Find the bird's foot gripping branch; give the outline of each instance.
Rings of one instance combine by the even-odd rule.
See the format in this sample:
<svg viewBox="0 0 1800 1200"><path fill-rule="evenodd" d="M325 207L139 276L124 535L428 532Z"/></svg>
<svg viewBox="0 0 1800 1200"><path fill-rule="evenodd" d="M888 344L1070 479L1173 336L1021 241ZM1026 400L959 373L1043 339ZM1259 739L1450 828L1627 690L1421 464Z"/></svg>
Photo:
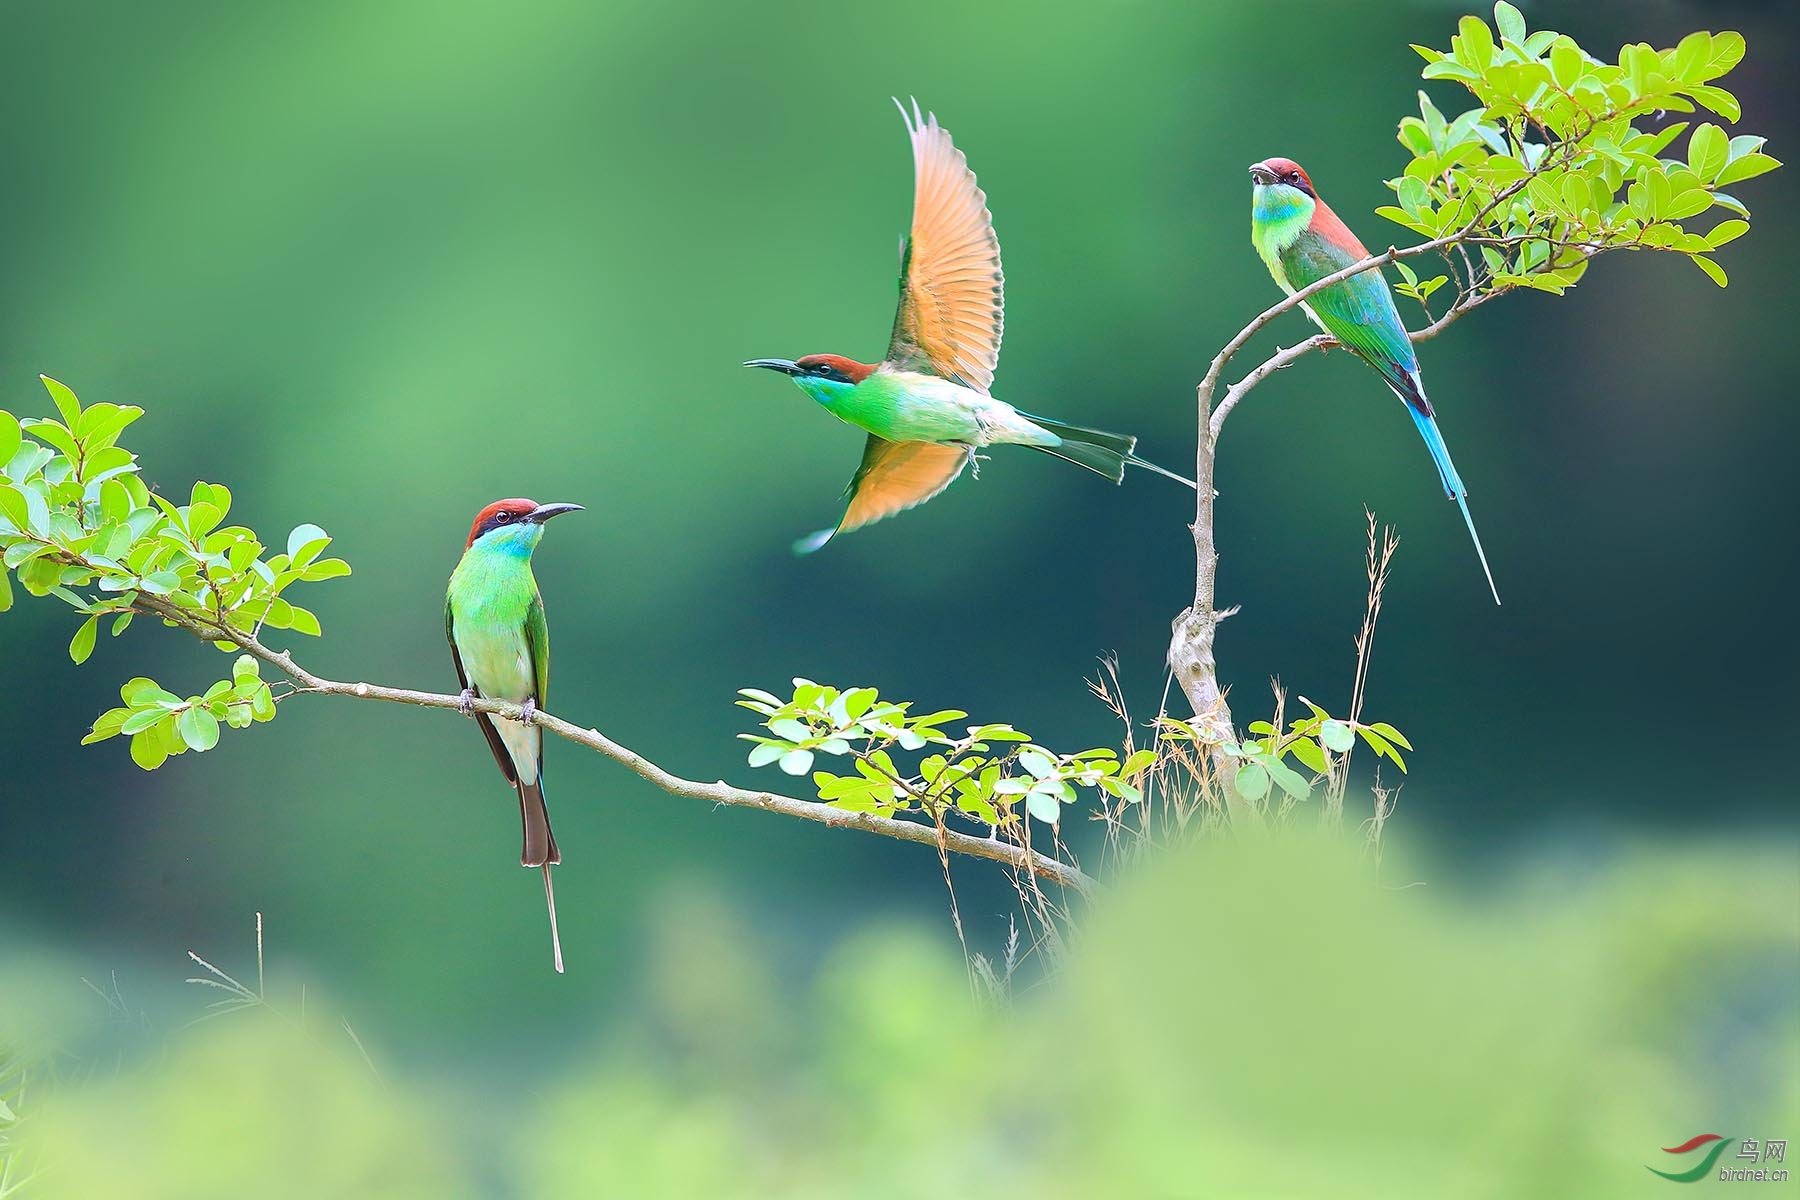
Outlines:
<svg viewBox="0 0 1800 1200"><path fill-rule="evenodd" d="M14 603L14 580L28 595L61 599L80 619L68 650L78 665L91 656L103 620L115 637L145 614L235 655L230 676L186 697L142 676L121 686L121 704L98 717L83 744L126 736L136 764L154 770L175 754L212 750L222 731L274 719L278 704L296 695L342 696L523 720L611 758L670 795L756 809L886 836L1007 865L1026 879L1088 892L1095 882L1064 856L1053 832L1039 840L1055 853L1035 850L1025 809L1054 831L1061 806L1076 786L1095 786L1129 800L1148 760L1099 750L1068 757L1022 744L995 753L989 743L1022 743L1025 736L1004 725L976 726L955 737L941 727L960 713L907 717L908 706L880 703L871 688L842 692L806 683L786 702L750 691L743 702L765 716L770 734L757 736L751 763L777 761L791 773L805 773L817 753L853 752L858 774L820 784L818 801L679 777L600 733L538 709L472 695L444 694L323 678L263 641L270 630L319 635L318 618L289 598L290 589L349 575L347 562L322 556L332 539L316 525L302 524L274 555L253 529L225 523L232 495L223 485L196 482L185 505L158 496L142 482L136 457L116 441L143 409L102 403L83 407L69 387L45 377L59 416L20 420L0 410L0 612ZM888 742L906 749L937 747L915 775L894 775ZM948 809L972 814L988 826L980 836L945 826ZM264 679L265 665L280 673L276 683Z"/></svg>

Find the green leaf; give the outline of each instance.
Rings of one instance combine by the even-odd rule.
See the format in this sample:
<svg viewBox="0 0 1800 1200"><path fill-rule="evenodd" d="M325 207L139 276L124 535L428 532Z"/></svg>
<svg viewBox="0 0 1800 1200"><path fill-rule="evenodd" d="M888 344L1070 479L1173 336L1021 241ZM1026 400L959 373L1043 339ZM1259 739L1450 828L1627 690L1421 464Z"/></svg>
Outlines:
<svg viewBox="0 0 1800 1200"><path fill-rule="evenodd" d="M1367 728L1372 730L1385 740L1392 742L1409 751L1414 749L1411 743L1393 726L1386 722L1377 722L1368 724Z"/></svg>
<svg viewBox="0 0 1800 1200"><path fill-rule="evenodd" d="M1459 22L1459 30L1462 52L1459 56L1478 72L1484 72L1492 61L1494 50L1494 45L1491 32L1487 25L1477 17L1465 15Z"/></svg>
<svg viewBox="0 0 1800 1200"><path fill-rule="evenodd" d="M348 563L340 558L330 558L315 561L305 568L301 577L306 582L318 582L350 575L352 571Z"/></svg>
<svg viewBox="0 0 1800 1200"><path fill-rule="evenodd" d="M1526 25L1520 10L1506 0L1498 0L1495 6L1495 24L1502 37L1522 44L1526 38Z"/></svg>
<svg viewBox="0 0 1800 1200"><path fill-rule="evenodd" d="M312 562L332 539L318 526L308 523L295 527L289 534L286 545L291 566L297 569L303 569Z"/></svg>
<svg viewBox="0 0 1800 1200"><path fill-rule="evenodd" d="M1750 216L1748 208L1734 197L1722 192L1715 192L1711 195L1714 206L1724 207L1744 217Z"/></svg>
<svg viewBox="0 0 1800 1200"><path fill-rule="evenodd" d="M0 409L0 466L9 462L22 445L21 423L9 412Z"/></svg>
<svg viewBox="0 0 1800 1200"><path fill-rule="evenodd" d="M89 745L121 734L124 721L131 715L128 708L114 708L102 714L93 724L89 733L83 737L81 745Z"/></svg>
<svg viewBox="0 0 1800 1200"><path fill-rule="evenodd" d="M4 482L0 482L0 515L18 532L30 532L32 520L31 508L27 501L25 492Z"/></svg>
<svg viewBox="0 0 1800 1200"><path fill-rule="evenodd" d="M1110 778L1103 781L1102 785L1111 793L1128 803L1137 803L1143 800L1143 791L1134 784Z"/></svg>
<svg viewBox="0 0 1800 1200"><path fill-rule="evenodd" d="M168 757L161 738L154 729L146 729L133 734L130 746L130 754L132 759L138 766L147 771L157 769Z"/></svg>
<svg viewBox="0 0 1800 1200"><path fill-rule="evenodd" d="M1240 796L1249 801L1258 801L1268 794L1270 786L1270 778L1266 769L1260 764L1250 763L1239 767L1235 777L1235 787Z"/></svg>
<svg viewBox="0 0 1800 1200"><path fill-rule="evenodd" d="M1297 760L1316 773L1325 774L1329 772L1329 764L1321 745L1311 737L1299 737L1288 743L1286 748Z"/></svg>
<svg viewBox="0 0 1800 1200"><path fill-rule="evenodd" d="M759 743L752 747L748 756L748 765L752 767L762 767L774 762L788 752L788 747L778 743Z"/></svg>
<svg viewBox="0 0 1800 1200"><path fill-rule="evenodd" d="M1697 31L1684 37L1676 48L1672 67L1677 79L1684 81L1697 80L1707 65L1711 49L1711 37L1707 32Z"/></svg>
<svg viewBox="0 0 1800 1200"><path fill-rule="evenodd" d="M1749 230L1749 223L1743 220L1734 219L1723 221L1705 236L1709 247L1715 249L1741 236Z"/></svg>
<svg viewBox="0 0 1800 1200"><path fill-rule="evenodd" d="M1714 182L1727 164L1729 156L1729 139L1721 128L1711 123L1702 123L1690 136L1688 148L1688 162L1695 175L1704 182Z"/></svg>
<svg viewBox="0 0 1800 1200"><path fill-rule="evenodd" d="M1552 75L1557 85L1566 90L1572 89L1582 73L1583 55L1579 47L1573 40L1566 37L1560 37L1552 44L1550 56Z"/></svg>
<svg viewBox="0 0 1800 1200"><path fill-rule="evenodd" d="M83 664L89 658L95 647L97 637L98 615L91 615L82 623L69 644L69 653L74 663L78 665Z"/></svg>
<svg viewBox="0 0 1800 1200"><path fill-rule="evenodd" d="M160 695L168 695L152 679L145 677L135 677L121 686L120 693L122 701L129 707L142 707L153 702L153 697Z"/></svg>
<svg viewBox="0 0 1800 1200"><path fill-rule="evenodd" d="M0 612L6 612L13 606L13 594L10 574L4 565L0 565Z"/></svg>
<svg viewBox="0 0 1800 1200"><path fill-rule="evenodd" d="M1698 78L1703 80L1717 78L1731 71L1744 58L1746 47L1744 36L1735 31L1724 31L1710 36L1707 55L1698 72Z"/></svg>
<svg viewBox="0 0 1800 1200"><path fill-rule="evenodd" d="M792 718L781 718L768 723L768 727L775 736L790 742L805 742L813 736L810 728L800 721Z"/></svg>
<svg viewBox="0 0 1800 1200"><path fill-rule="evenodd" d="M781 771L793 776L805 775L811 768L814 757L813 751L803 749L794 749L780 755L779 764Z"/></svg>
<svg viewBox="0 0 1800 1200"><path fill-rule="evenodd" d="M72 428L78 421L81 410L80 402L72 391L64 384L46 375L40 375L40 380L44 383L65 423Z"/></svg>
<svg viewBox="0 0 1800 1200"><path fill-rule="evenodd" d="M193 707L184 711L178 719L178 728L183 741L197 752L205 752L215 747L220 737L219 722L205 708Z"/></svg>
<svg viewBox="0 0 1800 1200"><path fill-rule="evenodd" d="M1320 731L1320 740L1327 749L1340 754L1350 750L1354 743L1354 733L1346 723L1336 720L1328 720L1322 723Z"/></svg>
<svg viewBox="0 0 1800 1200"><path fill-rule="evenodd" d="M1118 773L1122 777L1128 777L1133 776L1147 769L1156 762L1156 752L1149 749L1140 749L1127 758L1121 766Z"/></svg>
<svg viewBox="0 0 1800 1200"><path fill-rule="evenodd" d="M1692 262L1720 287L1724 289L1728 284L1727 274L1717 263L1702 255L1694 254L1689 256Z"/></svg>
<svg viewBox="0 0 1800 1200"><path fill-rule="evenodd" d="M1422 78L1428 79L1449 78L1468 83L1478 82L1481 77L1476 70L1464 64L1447 59L1443 59L1429 64L1421 72Z"/></svg>
<svg viewBox="0 0 1800 1200"><path fill-rule="evenodd" d="M1750 152L1730 161L1713 181L1715 186L1722 187L1764 174L1782 165L1780 161L1764 153ZM1720 198L1716 193L1713 200L1720 203Z"/></svg>
<svg viewBox="0 0 1800 1200"><path fill-rule="evenodd" d="M1025 795L1026 807L1031 816L1045 823L1054 825L1059 821L1061 804L1058 795L1053 792L1034 788Z"/></svg>
<svg viewBox="0 0 1800 1200"><path fill-rule="evenodd" d="M132 712L122 723L121 731L130 736L151 728L167 716L168 710L154 707L140 709Z"/></svg>
<svg viewBox="0 0 1800 1200"><path fill-rule="evenodd" d="M157 571L144 576L141 582L142 590L158 596L167 596L180 586L180 576L174 571Z"/></svg>
<svg viewBox="0 0 1800 1200"><path fill-rule="evenodd" d="M1050 756L1036 749L1027 749L1020 752L1018 758L1019 764L1032 775L1040 779L1047 777L1055 770L1055 762Z"/></svg>
<svg viewBox="0 0 1800 1200"><path fill-rule="evenodd" d="M1693 98L1710 110L1730 121L1736 122L1741 117L1741 105L1735 95L1722 88L1706 85L1694 85L1688 89Z"/></svg>
<svg viewBox="0 0 1800 1200"><path fill-rule="evenodd" d="M1267 765L1270 776L1275 783L1294 800L1305 800L1310 794L1311 789L1309 782L1285 763L1278 760L1272 760Z"/></svg>

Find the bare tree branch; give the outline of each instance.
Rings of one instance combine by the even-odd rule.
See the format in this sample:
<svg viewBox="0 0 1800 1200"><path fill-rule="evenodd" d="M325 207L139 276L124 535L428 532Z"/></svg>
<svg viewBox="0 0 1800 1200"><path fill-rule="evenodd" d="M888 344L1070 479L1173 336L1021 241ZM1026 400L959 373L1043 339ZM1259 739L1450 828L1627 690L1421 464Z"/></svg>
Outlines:
<svg viewBox="0 0 1800 1200"><path fill-rule="evenodd" d="M1235 736L1230 711L1218 681L1213 646L1218 623L1236 611L1216 609L1217 552L1213 529L1216 443L1224 420L1249 391L1269 375L1313 351L1335 343L1328 335L1318 335L1276 353L1230 387L1215 407L1214 398L1221 376L1234 356L1271 321L1297 308L1316 293L1363 272L1379 269L1392 262L1462 247L1481 232L1489 217L1537 176L1574 151L1566 149L1557 156L1547 156L1533 171L1499 191L1472 217L1452 233L1403 249L1392 246L1294 291L1247 323L1213 358L1197 388L1196 519L1191 528L1195 543L1196 579L1194 602L1175 617L1167 660L1201 723L1218 735L1209 752L1229 802L1235 800L1233 760L1224 752L1223 741ZM1512 288L1504 287L1462 293L1447 313L1424 329L1409 335L1415 342L1432 338L1466 313ZM1537 239L1522 236L1504 240L1518 244Z"/></svg>
<svg viewBox="0 0 1800 1200"><path fill-rule="evenodd" d="M804 800L768 791L739 788L721 781L706 783L680 777L591 727L584 727L540 709L534 713L533 722L549 732L586 747L620 763L642 779L670 795L724 805L753 808L825 824L834 828L849 828L1000 863L1091 896L1099 883L1076 867L996 836L984 838L937 826L843 810L821 802ZM459 696L322 678L294 662L289 651L276 652L257 639L204 612L185 609L151 595L139 592L134 605L209 642L225 641L283 672L297 686L296 694L334 695L457 711L461 703ZM473 709L504 719L520 720L521 705L476 697Z"/></svg>

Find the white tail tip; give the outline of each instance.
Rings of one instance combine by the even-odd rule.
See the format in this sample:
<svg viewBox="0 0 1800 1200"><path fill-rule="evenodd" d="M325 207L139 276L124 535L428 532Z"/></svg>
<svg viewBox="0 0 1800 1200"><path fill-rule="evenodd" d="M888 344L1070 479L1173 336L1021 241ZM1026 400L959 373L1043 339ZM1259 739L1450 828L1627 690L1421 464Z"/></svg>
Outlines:
<svg viewBox="0 0 1800 1200"><path fill-rule="evenodd" d="M545 863L542 868L553 949L553 961L555 972L564 973L564 964L557 921L557 914L551 872L551 864Z"/></svg>

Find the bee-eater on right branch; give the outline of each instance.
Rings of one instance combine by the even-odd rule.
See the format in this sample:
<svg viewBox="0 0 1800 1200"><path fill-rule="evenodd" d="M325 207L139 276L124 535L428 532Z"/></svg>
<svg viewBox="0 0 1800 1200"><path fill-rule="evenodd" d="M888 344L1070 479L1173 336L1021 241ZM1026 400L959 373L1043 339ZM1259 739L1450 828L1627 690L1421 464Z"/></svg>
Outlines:
<svg viewBox="0 0 1800 1200"><path fill-rule="evenodd" d="M1127 464L1151 470L1192 487L1194 483L1135 456L1136 438L1030 416L989 395L1003 332L1003 280L999 248L985 196L962 153L934 117L921 114L916 101L910 114L902 105L915 156L915 192L911 233L903 244L899 305L888 350L880 364L865 364L838 355L816 354L797 359L756 359L743 364L783 372L824 409L869 433L861 464L846 490L848 505L839 522L794 544L799 554L817 550L832 538L923 503L943 491L984 447L998 443L1023 444L1063 458L1120 483Z"/></svg>
<svg viewBox="0 0 1800 1200"><path fill-rule="evenodd" d="M1455 469L1423 387L1413 346L1381 268L1372 268L1322 289L1300 304L1307 316L1345 347L1372 366L1405 405L1428 448L1447 494L1458 503L1497 605L1499 598L1466 502L1467 490ZM1292 160L1271 157L1249 168L1253 186L1252 243L1280 287L1289 295L1369 257L1367 249L1317 194L1307 173Z"/></svg>
<svg viewBox="0 0 1800 1200"><path fill-rule="evenodd" d="M565 503L541 505L516 497L491 503L476 516L462 557L451 578L446 598L446 629L462 690L463 713L476 719L504 776L517 792L523 829L522 865L542 870L551 929L555 970L564 970L550 868L562 861L549 823L542 790L542 732L531 719L545 701L549 666L549 645L543 604L531 568L531 556L549 519L583 506ZM475 696L522 705L520 720L499 719L471 708Z"/></svg>

